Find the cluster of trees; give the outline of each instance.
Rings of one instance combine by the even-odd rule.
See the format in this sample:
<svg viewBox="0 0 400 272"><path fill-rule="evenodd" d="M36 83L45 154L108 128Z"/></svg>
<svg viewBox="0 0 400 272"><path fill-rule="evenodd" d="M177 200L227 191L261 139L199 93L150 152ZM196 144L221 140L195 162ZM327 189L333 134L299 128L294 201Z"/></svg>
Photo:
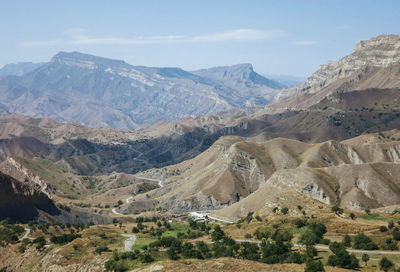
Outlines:
<svg viewBox="0 0 400 272"><path fill-rule="evenodd" d="M4 246L9 243L15 243L19 240L18 236L20 235L24 232L24 228L18 225L10 224L6 221L2 221L0 224L0 246Z"/></svg>
<svg viewBox="0 0 400 272"><path fill-rule="evenodd" d="M137 260L143 263L149 263L154 261L154 259L150 253L146 252L141 252L137 250L136 250L132 252L122 252L124 253L113 252L111 259L106 262L105 265L105 270L107 271L122 272L128 271L130 269L129 264L127 261L133 261Z"/></svg>
<svg viewBox="0 0 400 272"><path fill-rule="evenodd" d="M333 253L333 255L329 256L327 264L331 266L337 266L342 268L351 269L356 269L360 267L359 265L359 261L358 260L354 254L350 254L346 251L346 247L341 243L337 242L331 242L329 246L329 248Z"/></svg>
<svg viewBox="0 0 400 272"><path fill-rule="evenodd" d="M49 228L52 227L56 229L65 230L67 230L72 233L77 232L78 232L87 228L90 226L94 225L93 221L88 224L81 223L77 224L73 224L69 223L63 224L58 222L52 223L54 224L47 223L43 224L43 223L40 224L35 221L30 221L28 224L29 228L33 231L37 229L41 230L44 234L49 232Z"/></svg>
<svg viewBox="0 0 400 272"><path fill-rule="evenodd" d="M44 236L40 236L36 238L32 241L32 244L36 244L36 249L40 251L42 251L44 248L46 244L46 238L45 240Z"/></svg>
<svg viewBox="0 0 400 272"><path fill-rule="evenodd" d="M329 244L329 241L326 241L323 236L327 231L327 229L325 225L321 223L311 222L313 223L306 223L308 222L304 223L306 225L306 229L300 237L299 239L299 243L307 246L311 246L316 244L318 243ZM297 223L297 227L298 226L302 225L298 222Z"/></svg>
<svg viewBox="0 0 400 272"><path fill-rule="evenodd" d="M66 244L73 241L74 240L81 237L81 235L80 234L76 234L70 233L72 234L65 234L58 236L52 236L50 240L52 243L57 244L62 244L60 245Z"/></svg>
<svg viewBox="0 0 400 272"><path fill-rule="evenodd" d="M289 232L281 231L277 229L270 235L269 240L264 239L260 244L246 242L242 243L238 243L224 232L218 224L210 233L212 244L207 244L201 241L193 243L189 242L185 242L178 238L172 237L161 237L156 241L145 247L144 250L150 254L153 252L158 252L161 248L165 250L166 254L171 260L175 260L183 258L192 258L203 259L225 257L229 257L240 258L272 264L283 263L307 263L307 266L310 266L309 271L323 271L321 270L312 270L321 267L321 263L313 258L318 254L314 247L309 247L303 252L296 251L292 250L292 246L291 241L293 237ZM316 232L321 232L321 226L317 225L314 228Z"/></svg>
<svg viewBox="0 0 400 272"><path fill-rule="evenodd" d="M136 221L137 223L137 225L132 228L132 232L134 233L138 233L140 232L145 233L149 233L153 236L161 236L165 231L169 230L173 230L173 228L171 224L165 220L161 221L156 221L157 228L155 228L152 226L148 231L148 225L142 223L146 221L138 220L140 221Z"/></svg>

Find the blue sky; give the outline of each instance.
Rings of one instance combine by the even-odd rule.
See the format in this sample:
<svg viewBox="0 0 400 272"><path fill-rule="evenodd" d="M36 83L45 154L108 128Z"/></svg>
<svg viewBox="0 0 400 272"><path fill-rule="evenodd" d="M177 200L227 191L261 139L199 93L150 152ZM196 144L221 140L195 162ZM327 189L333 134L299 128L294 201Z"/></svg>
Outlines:
<svg viewBox="0 0 400 272"><path fill-rule="evenodd" d="M47 61L59 51L77 51L107 57L121 59L135 65L180 67L188 70L241 63L252 63L257 72L301 76L308 76L317 69L319 65L331 60L336 60L351 52L357 42L382 34L399 34L400 26L400 0L282 0L278 1L238 0L203 0L193 1L189 0L97 1L54 0L44 1L38 0L32 1L2 0L0 12L0 65L21 61Z"/></svg>

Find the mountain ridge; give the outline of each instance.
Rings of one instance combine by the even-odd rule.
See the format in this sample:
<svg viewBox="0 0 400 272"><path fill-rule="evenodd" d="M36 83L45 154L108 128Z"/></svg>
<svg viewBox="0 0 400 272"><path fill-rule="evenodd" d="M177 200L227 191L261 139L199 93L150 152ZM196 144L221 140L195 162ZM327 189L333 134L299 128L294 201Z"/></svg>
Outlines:
<svg viewBox="0 0 400 272"><path fill-rule="evenodd" d="M259 106L274 101L277 92L276 88L280 85L268 80L257 74L251 68L251 72L246 74L245 82L253 82L250 87L240 83L217 81L188 72L179 68L134 66L120 60L114 60L76 52L60 52L54 56L50 62L42 64L36 69L21 76L7 76L0 79L0 103L7 105L6 112L24 114L40 117L46 117L61 121L75 122L94 127L108 126L120 129L134 129L161 120L169 121L186 117L209 114L246 106ZM226 71L232 70L232 74L236 74L233 67L225 67Z"/></svg>

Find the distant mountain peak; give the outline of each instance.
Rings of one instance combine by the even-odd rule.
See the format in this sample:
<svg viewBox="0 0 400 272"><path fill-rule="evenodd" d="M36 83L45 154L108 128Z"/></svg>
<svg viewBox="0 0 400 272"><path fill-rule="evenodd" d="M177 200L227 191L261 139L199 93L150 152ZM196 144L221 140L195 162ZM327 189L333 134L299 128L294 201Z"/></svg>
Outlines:
<svg viewBox="0 0 400 272"><path fill-rule="evenodd" d="M23 62L17 62L19 63L15 63L7 64L0 69L0 76L6 76L10 75L17 76L21 76L34 70L43 65L43 63Z"/></svg>
<svg viewBox="0 0 400 272"><path fill-rule="evenodd" d="M242 83L248 86L252 84L260 85L264 85L273 89L279 89L285 87L279 83L264 77L255 72L251 63L243 63L230 66L224 66L214 67L207 69L202 69L197 71L193 71L193 73L207 78L221 82L230 83Z"/></svg>
<svg viewBox="0 0 400 272"><path fill-rule="evenodd" d="M88 54L77 52L67 52L61 51L52 57L51 62L63 64L72 66L76 66L84 68L94 69L102 67L124 67L128 68L132 67L124 61L100 57Z"/></svg>

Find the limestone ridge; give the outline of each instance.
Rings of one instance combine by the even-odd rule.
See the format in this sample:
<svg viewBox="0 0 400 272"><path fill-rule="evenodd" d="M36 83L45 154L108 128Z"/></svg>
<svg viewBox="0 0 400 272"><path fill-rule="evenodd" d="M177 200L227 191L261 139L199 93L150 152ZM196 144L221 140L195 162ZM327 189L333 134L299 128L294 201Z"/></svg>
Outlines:
<svg viewBox="0 0 400 272"><path fill-rule="evenodd" d="M61 121L73 122L95 127L102 127L107 126L119 129L134 129L161 120L168 121L187 117L214 113L242 107L262 106L273 102L281 85L265 78L254 72L251 65L239 65L222 68L229 77L215 79L208 76L210 74L203 70L202 75L185 71L179 68L165 68L138 66L131 65L121 60L115 60L74 52L60 52L53 57L50 62L42 64L29 72L0 77L0 109L4 108L4 112L25 114L37 117L46 117Z"/></svg>
<svg viewBox="0 0 400 272"><path fill-rule="evenodd" d="M315 73L310 76L304 84L289 88L281 92L279 96L281 99L298 93L305 92L311 94L316 93L333 82L347 78L368 67L382 68L386 68L400 63L400 35L382 35L368 40L362 41L356 45L353 53L337 61L332 61L321 66ZM360 77L358 80L362 80Z"/></svg>
<svg viewBox="0 0 400 272"><path fill-rule="evenodd" d="M137 196L132 204L126 205L128 210L137 209L147 201L160 208L176 210L197 210L225 208L231 205L238 209L225 214L234 217L241 211L241 203L247 207L239 215L244 216L245 212L256 211L266 203L273 204L275 195L287 192L290 196L294 192L330 205L337 204L350 209L378 208L399 203L397 174L400 157L400 145L398 141L363 144L367 138L376 136L367 135L343 142L329 141L317 144L309 144L282 138L278 138L260 143L251 142L238 137L223 137L210 148L194 159L160 169L155 169L139 174L164 179L165 186L148 193L149 197ZM381 188L377 193L375 188Z"/></svg>

